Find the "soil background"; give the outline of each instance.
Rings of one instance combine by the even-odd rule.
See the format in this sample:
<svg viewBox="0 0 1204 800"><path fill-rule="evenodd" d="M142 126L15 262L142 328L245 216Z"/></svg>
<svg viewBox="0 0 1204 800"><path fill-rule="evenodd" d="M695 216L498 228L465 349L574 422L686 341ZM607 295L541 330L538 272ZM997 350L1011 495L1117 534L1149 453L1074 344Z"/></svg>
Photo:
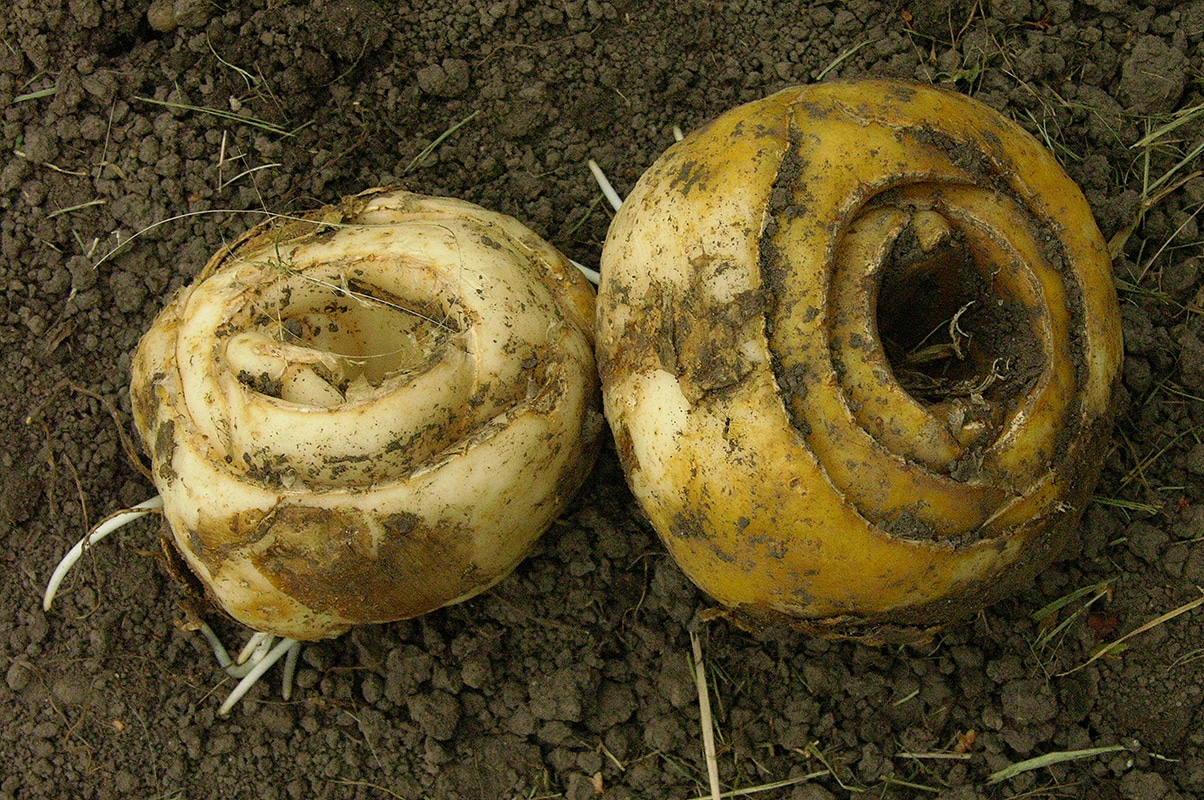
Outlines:
<svg viewBox="0 0 1204 800"><path fill-rule="evenodd" d="M1187 162L1154 192L1150 186L1204 141L1200 113L1154 143L1134 147L1149 130L1204 101L1204 0L1003 0L916 2L607 2L568 0L346 0L219 2L204 0L21 0L0 12L1 167L0 172L0 409L0 798L685 798L704 794L705 770L687 627L700 629L717 721L720 773L726 790L792 781L757 798L1190 798L1204 796L1204 611L1184 614L1128 641L1125 649L1066 676L1097 647L1197 597L1204 580L1204 330L1199 221L1204 185ZM358 629L339 639L305 647L293 700L281 701L277 670L225 719L215 713L230 686L199 635L180 629L182 593L163 572L151 519L125 528L84 560L49 614L39 600L52 566L97 518L154 493L125 457L103 397L130 428L126 390L131 350L157 310L223 244L270 212L300 211L379 184L460 197L517 217L582 263L597 264L609 217L584 162L594 157L623 193L682 129L791 84L858 75L892 75L953 87L993 106L1042 138L1084 188L1106 237L1133 229L1115 265L1124 313L1127 359L1118 432L1096 495L1068 552L1032 585L922 647L873 648L698 621L711 604L672 564L627 492L612 449L604 453L582 496L512 576L486 595L413 621ZM992 771L1045 752L1121 747L989 785ZM1079 598L1039 625L1033 612L1086 586ZM226 642L247 634L213 619Z"/></svg>

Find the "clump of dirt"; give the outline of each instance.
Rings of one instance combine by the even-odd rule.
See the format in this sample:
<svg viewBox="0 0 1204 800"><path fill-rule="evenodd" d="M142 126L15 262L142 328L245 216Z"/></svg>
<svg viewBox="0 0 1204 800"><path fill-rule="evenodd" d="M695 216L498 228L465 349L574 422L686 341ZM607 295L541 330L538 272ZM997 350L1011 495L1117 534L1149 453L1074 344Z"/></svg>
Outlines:
<svg viewBox="0 0 1204 800"><path fill-rule="evenodd" d="M19 0L4 18L0 76L5 162L0 169L0 360L0 537L0 763L0 798L184 797L681 798L703 794L706 778L686 627L700 625L718 729L720 777L726 789L794 781L758 796L813 800L846 795L855 786L878 798L1088 797L1157 800L1204 795L1204 632L1198 610L1165 622L1076 673L1096 648L1197 597L1204 575L1204 322L1199 221L1204 181L1179 161L1204 138L1204 118L1197 114L1153 144L1130 148L1174 113L1204 103L1196 62L1204 45L1204 3L1051 0L643 4L620 0L321 0L217 5L196 0ZM104 405L70 383L116 402L127 423L129 353L155 313L219 248L271 212L297 212L382 183L460 197L517 217L581 262L596 265L609 218L583 163L594 157L623 192L682 129L793 83L856 75L893 75L950 86L979 98L1043 138L1083 188L1107 237L1115 237L1127 351L1119 432L1074 547L1032 585L924 648L876 649L774 631L753 635L701 618L710 605L666 556L627 492L613 451L604 455L583 496L512 577L481 598L408 622L366 628L305 649L293 699L285 703L269 680L224 720L215 712L228 687L201 638L181 628L183 595L158 564L153 523L137 523L89 554L49 614L38 599L52 565L96 518L154 493L124 455ZM1035 755L1113 748L990 784L992 772ZM1037 622L1033 613L1068 595L1076 599ZM217 623L227 642L245 634Z"/></svg>

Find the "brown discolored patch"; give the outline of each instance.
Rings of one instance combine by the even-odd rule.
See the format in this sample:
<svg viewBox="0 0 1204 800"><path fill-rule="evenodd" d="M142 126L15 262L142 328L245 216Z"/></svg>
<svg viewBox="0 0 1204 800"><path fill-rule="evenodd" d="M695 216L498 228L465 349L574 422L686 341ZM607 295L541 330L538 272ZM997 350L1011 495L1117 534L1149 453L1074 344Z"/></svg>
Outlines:
<svg viewBox="0 0 1204 800"><path fill-rule="evenodd" d="M201 613L213 609L224 615L228 616L212 591L212 587L204 582L193 571L180 549L167 522L163 521L160 536L160 542L165 568L172 579L185 590L186 596L184 603L190 614L199 617Z"/></svg>
<svg viewBox="0 0 1204 800"><path fill-rule="evenodd" d="M640 469L640 465L635 453L634 445L629 427L617 418L611 426L616 449L622 468L629 477Z"/></svg>
<svg viewBox="0 0 1204 800"><path fill-rule="evenodd" d="M196 528L187 531L188 548L214 572L219 570L223 562L230 558L233 552L243 547L248 542L258 539L265 519L270 519L273 512L254 509L246 509L224 519L218 520L203 516L200 523Z"/></svg>
<svg viewBox="0 0 1204 800"><path fill-rule="evenodd" d="M678 538L690 540L710 540L714 535L708 530L706 515L702 509L692 508L687 508L674 514L669 526L670 535Z"/></svg>
<svg viewBox="0 0 1204 800"><path fill-rule="evenodd" d="M272 379L267 372L253 374L244 370L239 372L237 376L238 381L247 386L254 392L276 398L281 398L282 386L280 381Z"/></svg>
<svg viewBox="0 0 1204 800"><path fill-rule="evenodd" d="M167 483L173 481L177 476L172 465L176 443L174 432L175 424L173 420L165 419L155 429L153 442L150 448L153 462L156 466L155 477Z"/></svg>
<svg viewBox="0 0 1204 800"><path fill-rule="evenodd" d="M919 144L937 151L959 168L970 174L976 184L992 188L1014 198L1015 192L1007 177L1016 173L1009 163L996 163L1004 160L1001 155L1002 147L997 136L988 132L981 133L981 142L963 141L955 138L944 131L928 125L920 125L906 131Z"/></svg>
<svg viewBox="0 0 1204 800"><path fill-rule="evenodd" d="M585 481L589 477L601 448L602 434L606 426L604 416L588 407L582 416L579 435L573 445L573 452L566 458L564 463L572 466L561 469L555 489L546 502L555 504L557 508L562 509L576 497Z"/></svg>
<svg viewBox="0 0 1204 800"><path fill-rule="evenodd" d="M379 519L386 534L377 550L363 512L350 508L327 509L285 505L277 510L258 534L271 543L251 558L255 566L279 590L314 610L362 623L378 623L411 617L434 609L489 583L496 573L482 572L472 558L472 532L457 525L430 528L412 513L397 513Z"/></svg>
<svg viewBox="0 0 1204 800"><path fill-rule="evenodd" d="M718 302L706 290L705 284L708 276L736 266L698 264L693 272L691 284L680 298L674 311L673 342L679 378L683 393L693 404L709 393L731 387L743 380L754 368L745 355L743 342L763 337L763 322L768 303L766 294L758 290L749 290L738 293L727 303Z"/></svg>
<svg viewBox="0 0 1204 800"><path fill-rule="evenodd" d="M148 382L135 381L131 383L130 392L131 406L136 420L141 424L152 424L159 416L160 403L156 387L161 384L165 376L164 372L157 372Z"/></svg>
<svg viewBox="0 0 1204 800"><path fill-rule="evenodd" d="M735 263L716 263L705 257L696 260L690 273L690 285L680 293L653 282L638 304L644 313L638 324L626 324L614 345L603 349L600 356L600 370L604 381L657 367L676 376L687 398L694 403L711 391L720 391L742 381L754 368L744 354L743 342L763 337L765 312L772 299L759 289L739 292L728 303L715 298L707 287L715 277L730 269L744 269ZM602 313L628 300L612 292L603 301Z"/></svg>
<svg viewBox="0 0 1204 800"><path fill-rule="evenodd" d="M696 185L705 186L705 180L708 170L708 164L695 160L690 160L681 164L679 171L669 186L674 189L679 189L683 196L688 196L692 188Z"/></svg>
<svg viewBox="0 0 1204 800"><path fill-rule="evenodd" d="M599 373L604 383L615 378L642 372L652 365L648 363L653 353L659 367L672 374L677 374L677 353L675 345L675 321L672 306L672 293L653 281L647 291L636 303L643 313L638 324L628 324L622 328L616 341L598 351ZM630 290L624 286L614 286L610 292L599 300L599 315L613 314L612 309L632 303Z"/></svg>
<svg viewBox="0 0 1204 800"><path fill-rule="evenodd" d="M887 94L891 97L902 102L910 102L915 96L917 92L916 86L910 85L901 81L892 81L887 87Z"/></svg>

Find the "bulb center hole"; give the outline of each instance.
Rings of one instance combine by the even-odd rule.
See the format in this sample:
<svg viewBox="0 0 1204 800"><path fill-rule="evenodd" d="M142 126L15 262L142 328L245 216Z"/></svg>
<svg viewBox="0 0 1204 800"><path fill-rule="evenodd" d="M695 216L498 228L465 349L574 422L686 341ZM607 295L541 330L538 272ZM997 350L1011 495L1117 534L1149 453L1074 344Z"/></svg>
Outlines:
<svg viewBox="0 0 1204 800"><path fill-rule="evenodd" d="M450 333L457 332L456 323L445 310L395 297L375 287L353 284L332 290L326 303L288 307L281 316L275 335L281 342L320 350L334 357L346 382L363 381L377 387L387 377L421 368Z"/></svg>
<svg viewBox="0 0 1204 800"><path fill-rule="evenodd" d="M362 281L341 280L335 282L306 275L278 293L276 299L259 305L244 332L233 337L226 356L242 381L259 392L290 401L328 408L371 397L387 379L424 370L447 339L460 333L460 323L452 312L452 301L414 302Z"/></svg>
<svg viewBox="0 0 1204 800"><path fill-rule="evenodd" d="M994 401L1015 393L1032 378L1034 362L1039 366L1043 358L1040 343L1034 334L1031 316L989 277L998 266L983 263L960 231L947 224L939 236L918 236L914 223L898 235L882 268L876 308L878 332L896 380L917 401L930 407L963 397L977 403Z"/></svg>

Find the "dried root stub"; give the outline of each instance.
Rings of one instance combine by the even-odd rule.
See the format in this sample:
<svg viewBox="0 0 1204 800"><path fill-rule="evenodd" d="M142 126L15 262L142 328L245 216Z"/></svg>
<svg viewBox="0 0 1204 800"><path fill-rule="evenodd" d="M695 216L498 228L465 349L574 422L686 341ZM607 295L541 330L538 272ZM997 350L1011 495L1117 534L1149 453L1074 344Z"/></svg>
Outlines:
<svg viewBox="0 0 1204 800"><path fill-rule="evenodd" d="M508 574L574 495L592 464L602 424L592 349L593 289L564 257L519 222L467 203L375 189L303 219L265 224L216 256L194 283L177 294L144 337L135 354L131 392L136 425L148 450L171 535L167 542L213 602L237 620L259 631L301 640L335 636L354 625L410 617L478 594Z"/></svg>
<svg viewBox="0 0 1204 800"><path fill-rule="evenodd" d="M868 79L792 89L735 109L670 148L640 179L610 228L603 254L598 313L598 354L606 410L631 487L676 560L701 588L742 617L791 622L809 631L892 641L920 641L941 625L1014 591L1052 560L1072 532L1100 470L1112 423L1113 396L1122 354L1118 307L1106 248L1080 191L1032 136L977 101L925 86Z"/></svg>

